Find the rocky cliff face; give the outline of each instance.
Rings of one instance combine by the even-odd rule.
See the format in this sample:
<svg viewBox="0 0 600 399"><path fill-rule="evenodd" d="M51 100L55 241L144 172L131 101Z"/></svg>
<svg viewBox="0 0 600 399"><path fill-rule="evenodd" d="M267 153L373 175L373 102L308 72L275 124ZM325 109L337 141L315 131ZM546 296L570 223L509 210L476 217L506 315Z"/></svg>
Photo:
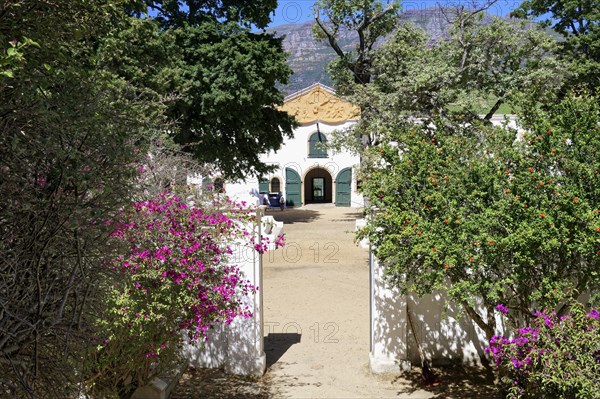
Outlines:
<svg viewBox="0 0 600 399"><path fill-rule="evenodd" d="M314 22L310 21L302 24L287 24L278 26L273 29L278 36L285 36L284 43L284 48L289 54L289 62L294 72L288 85L281 87L282 91L287 94L297 91L319 81L327 86L332 84L331 80L326 71L326 65L336 57L335 53L329 46L327 42L317 42L312 35L312 27ZM410 10L403 12L400 18L400 23L412 22L424 29L434 42L446 36L449 26L439 7L419 10ZM356 35L352 32L341 30L339 42L345 50L351 49L356 40Z"/></svg>
<svg viewBox="0 0 600 399"><path fill-rule="evenodd" d="M280 88L286 95L300 90L314 83L318 82L331 86L332 82L326 71L326 65L337 56L327 42L317 42L312 35L312 27L315 22L311 21L301 24L285 24L272 29L279 36L285 36L284 43L284 48L289 54L289 63L294 72L290 79L290 83ZM431 42L436 42L447 37L451 25L447 22L453 12L448 8L445 15L443 8L438 7L408 10L400 14L400 23L410 22L415 24L426 32ZM353 32L341 30L339 41L344 50L350 50L357 41L357 35ZM555 31L547 30L550 34L556 37ZM484 19L491 18L491 15L486 15Z"/></svg>
<svg viewBox="0 0 600 399"><path fill-rule="evenodd" d="M281 88L286 94L297 91L310 85L313 83L320 82L327 85L331 85L331 81L325 69L328 62L335 58L335 52L325 43L319 42L312 37L312 29L313 21L301 24L288 24L279 26L274 29L278 36L285 36L284 41L284 50L289 53L289 63L294 73L290 79L290 83Z"/></svg>

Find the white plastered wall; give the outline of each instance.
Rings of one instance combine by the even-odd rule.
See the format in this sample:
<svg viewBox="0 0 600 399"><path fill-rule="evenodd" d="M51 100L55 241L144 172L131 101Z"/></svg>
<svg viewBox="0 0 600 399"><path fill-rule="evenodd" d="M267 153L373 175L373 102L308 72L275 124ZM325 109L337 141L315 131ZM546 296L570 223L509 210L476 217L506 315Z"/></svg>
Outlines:
<svg viewBox="0 0 600 399"><path fill-rule="evenodd" d="M304 177L311 170L315 168L324 168L332 175L332 201L335 205L336 181L337 174L343 169L348 167L353 168L351 190L351 207L364 207L363 196L357 190L355 167L361 162L359 156L346 151L337 152L327 149L328 158L309 158L309 139L312 134L317 132L317 123L312 123L295 128L293 139L287 139L278 151L261 155L261 161L276 168L275 172L263 177L270 181L273 177L279 178L283 195L287 198L285 190L285 169L289 167L297 172L302 180L301 199L302 205L305 205L304 192ZM258 191L259 183L257 178L250 178L243 181L225 183L225 190L229 196L239 201L249 201L253 204L258 204L258 199L249 194L253 189ZM356 121L349 121L338 125L331 125L323 123L318 123L318 131L325 135L328 141L332 139L332 133L336 130L344 130L354 125Z"/></svg>
<svg viewBox="0 0 600 399"><path fill-rule="evenodd" d="M410 326L407 312L410 310L415 329L416 337L422 348L426 358L435 366L456 363L470 365L480 365L485 355L484 350L488 343L484 332L465 314L461 314L461 309L448 301L444 294L436 293L422 297L414 295L401 295L398 290L388 284L384 277L384 269L371 253L370 261L371 273L371 346L369 361L372 373L391 373L409 369L411 364L420 365L420 358L416 341ZM504 329L500 315L496 313L497 334L503 335ZM486 318L485 310L481 307L477 310Z"/></svg>
<svg viewBox="0 0 600 399"><path fill-rule="evenodd" d="M262 376L266 369L266 356L264 350L262 287L262 256L254 250L251 242L241 240L231 245L234 252L231 256L231 263L239 268L244 277L260 289L250 295L243 298L253 316L247 319L237 318L230 324L217 324L214 329L210 331L206 342L189 343L184 346L183 353L190 364L197 368L223 368L227 374L254 376ZM275 222L271 216L263 216L261 228L254 227L255 242L261 242L259 236L268 236L271 244L268 250L274 250L274 239L283 231L283 222ZM262 234L267 220L268 218L274 226L270 234Z"/></svg>

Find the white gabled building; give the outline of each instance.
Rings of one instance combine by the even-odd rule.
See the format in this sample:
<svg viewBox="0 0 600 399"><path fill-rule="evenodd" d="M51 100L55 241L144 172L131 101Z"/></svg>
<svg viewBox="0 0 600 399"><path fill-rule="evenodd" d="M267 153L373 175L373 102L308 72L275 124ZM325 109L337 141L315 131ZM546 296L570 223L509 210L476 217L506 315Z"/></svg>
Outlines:
<svg viewBox="0 0 600 399"><path fill-rule="evenodd" d="M340 206L363 207L363 196L358 192L355 168L360 162L359 156L345 151L335 152L322 145L328 141L335 130L348 128L355 124L360 116L359 108L338 97L332 89L318 83L286 97L281 108L296 118L300 126L294 130L294 137L285 141L279 150L261 155L261 162L277 167L272 173L259 179L253 179L225 185L225 191L230 197L262 205L265 197L269 199L272 206L278 206L278 193L283 195L287 206L299 207L310 203L330 203Z"/></svg>

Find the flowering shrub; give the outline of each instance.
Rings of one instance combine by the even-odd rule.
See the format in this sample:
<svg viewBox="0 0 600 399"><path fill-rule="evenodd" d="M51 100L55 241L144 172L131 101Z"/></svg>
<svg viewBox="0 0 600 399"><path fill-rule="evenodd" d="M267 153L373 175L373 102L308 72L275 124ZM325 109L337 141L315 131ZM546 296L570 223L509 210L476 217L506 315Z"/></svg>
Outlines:
<svg viewBox="0 0 600 399"><path fill-rule="evenodd" d="M495 317L488 317L499 302L506 306L508 324L516 330L538 308L550 308L575 289L581 292L599 292L598 264L600 257L600 110L597 98L571 95L547 111L534 110L522 114L521 133L507 127L457 126L453 128L421 126L389 132L391 143L368 149L361 166L363 176L362 191L375 210L366 227L358 232L357 239L368 239L390 282L404 293L424 295L437 291L445 292L450 300L459 304L489 339L496 333Z"/></svg>
<svg viewBox="0 0 600 399"><path fill-rule="evenodd" d="M156 198L134 204L133 210L125 214L111 237L117 245L116 256L107 263L107 267L115 276L115 285L110 290L107 316L100 321L106 336L98 338L98 362L104 370L102 374L111 373L124 386L144 384L156 371L156 364L167 366L177 358L185 335L192 341L203 341L209 329L217 322L230 323L236 317L248 318L253 315L243 299L257 288L251 285L231 262L233 247L243 236L245 244L263 253L269 245L267 237L255 244L254 234L247 230L254 218L249 212L228 201L210 204L212 211L207 211L188 205L175 195L160 194ZM283 237L278 237L277 244L282 243Z"/></svg>
<svg viewBox="0 0 600 399"><path fill-rule="evenodd" d="M559 317L553 312L544 311L536 313L531 326L518 329L515 336L511 338L496 336L490 340L490 347L486 349L502 372L502 384L507 388L508 398L600 398L600 323L599 314L596 309L586 312L580 303L571 303L570 314Z"/></svg>

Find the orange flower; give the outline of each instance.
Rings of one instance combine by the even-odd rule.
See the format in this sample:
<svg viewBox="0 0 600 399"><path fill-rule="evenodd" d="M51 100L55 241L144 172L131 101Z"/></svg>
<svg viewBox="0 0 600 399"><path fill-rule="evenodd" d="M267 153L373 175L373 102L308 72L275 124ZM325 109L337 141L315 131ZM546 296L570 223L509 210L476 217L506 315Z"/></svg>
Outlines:
<svg viewBox="0 0 600 399"><path fill-rule="evenodd" d="M489 240L489 245L494 245L495 243L495 242L491 240L490 242Z"/></svg>
<svg viewBox="0 0 600 399"><path fill-rule="evenodd" d="M437 248L433 247L435 248L432 248L432 251L435 252L437 251Z"/></svg>
<svg viewBox="0 0 600 399"><path fill-rule="evenodd" d="M448 269L450 267L448 265L444 265L444 269Z"/></svg>
<svg viewBox="0 0 600 399"><path fill-rule="evenodd" d="M578 203L579 202L579 198L577 197L576 196L573 200L574 203Z"/></svg>
<svg viewBox="0 0 600 399"><path fill-rule="evenodd" d="M541 213L540 216L541 218L545 218L545 214L543 213Z"/></svg>
<svg viewBox="0 0 600 399"><path fill-rule="evenodd" d="M469 261L472 262L473 261L473 257L469 257ZM600 255L600 252L599 253Z"/></svg>
<svg viewBox="0 0 600 399"><path fill-rule="evenodd" d="M529 172L533 173L533 168L530 167L529 170Z"/></svg>

